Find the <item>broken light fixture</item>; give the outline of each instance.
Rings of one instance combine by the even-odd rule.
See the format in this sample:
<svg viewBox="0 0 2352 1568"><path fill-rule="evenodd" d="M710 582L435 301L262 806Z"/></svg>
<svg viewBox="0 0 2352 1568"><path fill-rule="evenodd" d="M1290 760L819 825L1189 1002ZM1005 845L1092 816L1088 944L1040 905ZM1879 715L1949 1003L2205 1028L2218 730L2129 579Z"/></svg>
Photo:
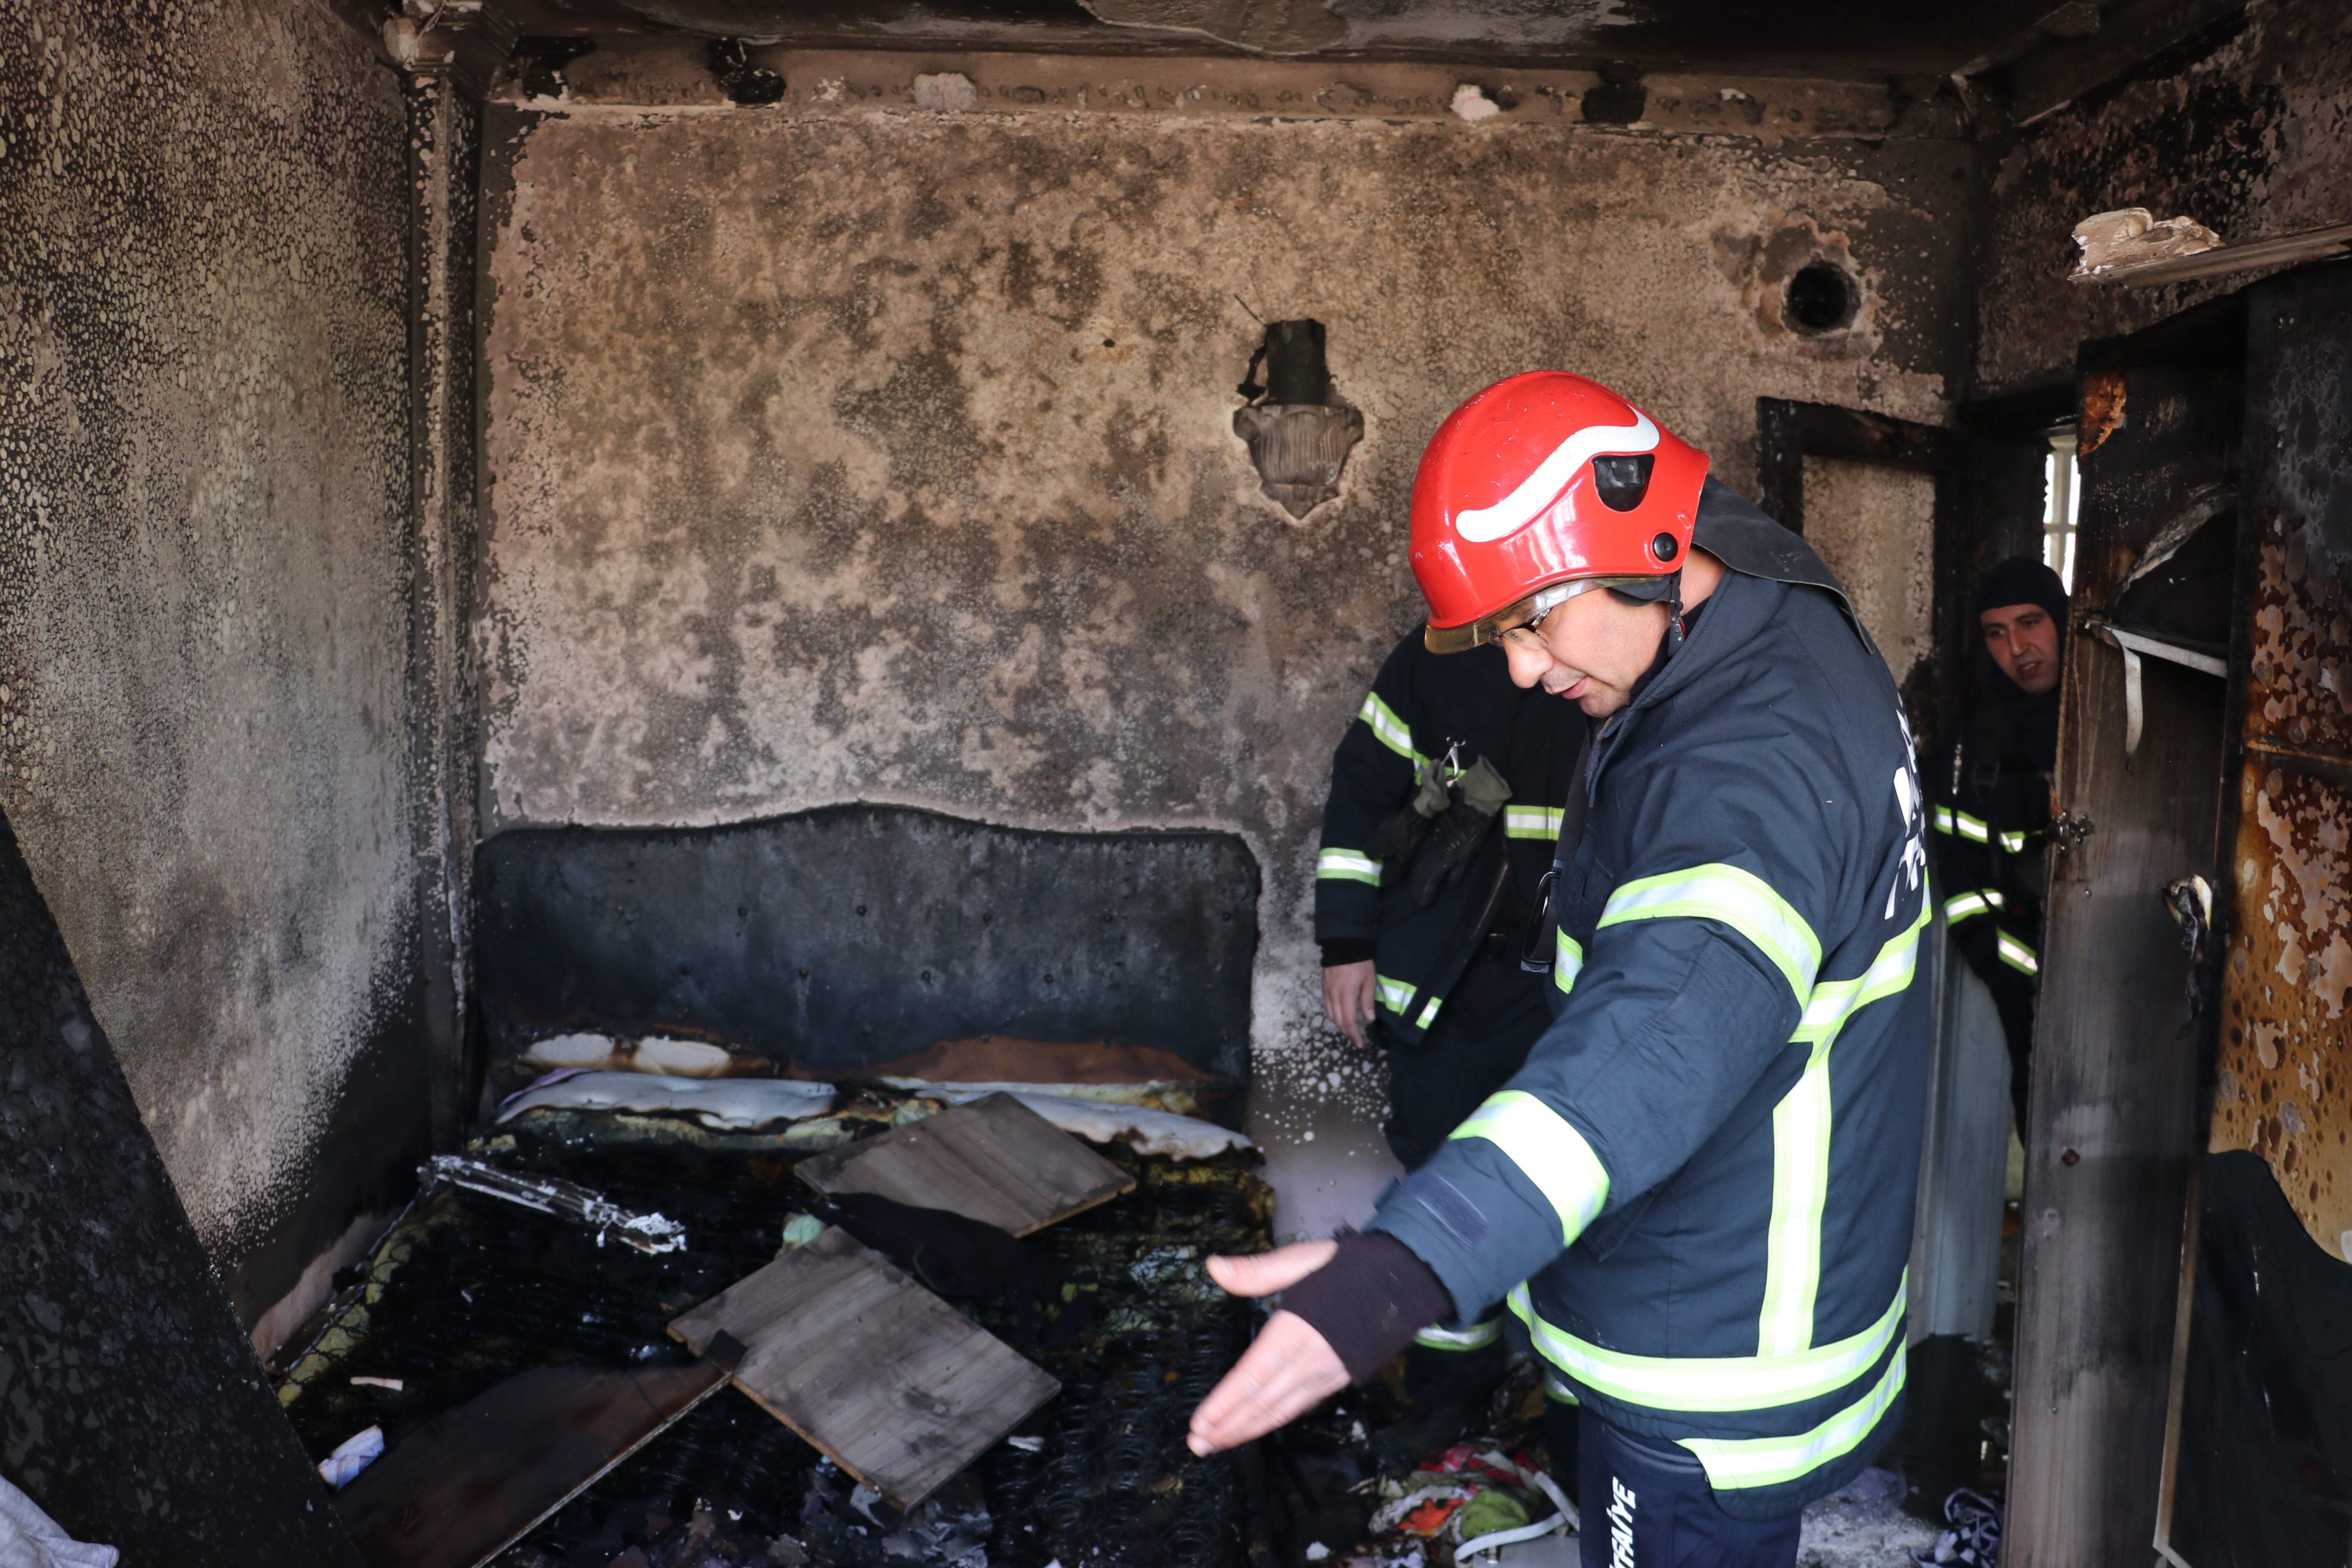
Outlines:
<svg viewBox="0 0 2352 1568"><path fill-rule="evenodd" d="M1325 357L1325 330L1321 322L1309 319L1268 322L1263 342L1251 360L1248 376L1237 390L1252 402L1234 413L1234 427L1247 444L1265 494L1298 520L1336 495L1345 460L1364 432L1361 411L1334 399ZM1266 377L1264 385L1255 380L1262 365Z"/></svg>

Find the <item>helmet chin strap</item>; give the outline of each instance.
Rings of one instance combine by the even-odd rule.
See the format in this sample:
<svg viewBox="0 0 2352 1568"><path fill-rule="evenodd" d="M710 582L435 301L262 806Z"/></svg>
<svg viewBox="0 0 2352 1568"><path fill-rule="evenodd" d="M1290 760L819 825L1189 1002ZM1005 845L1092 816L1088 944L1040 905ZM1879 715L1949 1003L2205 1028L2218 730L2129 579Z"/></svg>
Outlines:
<svg viewBox="0 0 2352 1568"><path fill-rule="evenodd" d="M1683 574L1678 568L1668 579L1670 584L1666 596L1670 616L1665 634L1668 657L1678 651L1686 635L1684 620L1685 610L1681 593Z"/></svg>

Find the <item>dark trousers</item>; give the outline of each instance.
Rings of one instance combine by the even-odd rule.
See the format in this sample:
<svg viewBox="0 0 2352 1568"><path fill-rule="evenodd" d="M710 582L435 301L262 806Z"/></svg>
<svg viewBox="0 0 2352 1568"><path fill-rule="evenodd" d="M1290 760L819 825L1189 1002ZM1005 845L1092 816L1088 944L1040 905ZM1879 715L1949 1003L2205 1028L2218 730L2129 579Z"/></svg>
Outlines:
<svg viewBox="0 0 2352 1568"><path fill-rule="evenodd" d="M1391 1114L1383 1129L1392 1151L1409 1171L1425 1163L1486 1098L1499 1089L1524 1065L1529 1048L1550 1021L1543 989L1549 976L1524 973L1513 958L1483 955L1471 962L1420 1043L1402 1046L1384 1027L1378 1029L1391 1068ZM1407 1352L1405 1391L1421 1406L1482 1406L1503 1373L1504 1347L1498 1339L1481 1347L1438 1347L1416 1342Z"/></svg>
<svg viewBox="0 0 2352 1568"><path fill-rule="evenodd" d="M1376 1026L1391 1067L1391 1114L1383 1129L1392 1151L1408 1171L1423 1165L1470 1114L1524 1065L1529 1049L1551 1020L1543 988L1550 977L1520 971L1515 958L1480 956L1470 962L1431 1028L1416 1045L1401 1045L1385 1026Z"/></svg>
<svg viewBox="0 0 2352 1568"><path fill-rule="evenodd" d="M1720 1508L1697 1459L1676 1444L1622 1432L1585 1410L1581 1415L1578 1457L1581 1568L1793 1568L1801 1533L1800 1513L1761 1522L1734 1519Z"/></svg>

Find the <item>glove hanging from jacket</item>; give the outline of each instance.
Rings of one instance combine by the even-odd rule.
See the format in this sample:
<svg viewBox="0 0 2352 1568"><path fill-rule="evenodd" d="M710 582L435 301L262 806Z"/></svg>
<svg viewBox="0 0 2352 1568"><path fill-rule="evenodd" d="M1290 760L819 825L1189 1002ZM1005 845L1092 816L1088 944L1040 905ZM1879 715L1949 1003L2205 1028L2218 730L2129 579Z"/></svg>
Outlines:
<svg viewBox="0 0 2352 1568"><path fill-rule="evenodd" d="M1365 856L1402 869L1409 867L1430 833L1434 818L1448 810L1452 801L1440 776L1440 763L1433 761L1423 763L1417 773L1417 789L1406 805L1375 828L1364 846Z"/></svg>
<svg viewBox="0 0 2352 1568"><path fill-rule="evenodd" d="M1431 828L1407 872L1407 885L1417 907L1426 909L1461 882L1512 793L1509 784L1488 759L1482 757L1459 775L1448 791L1450 806Z"/></svg>

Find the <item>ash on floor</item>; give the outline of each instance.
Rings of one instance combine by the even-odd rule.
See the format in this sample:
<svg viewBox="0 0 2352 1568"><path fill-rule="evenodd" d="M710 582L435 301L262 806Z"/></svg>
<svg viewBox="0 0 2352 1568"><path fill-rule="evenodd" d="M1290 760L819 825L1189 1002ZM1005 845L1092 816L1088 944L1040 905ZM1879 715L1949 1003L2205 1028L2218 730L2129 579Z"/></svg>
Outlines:
<svg viewBox="0 0 2352 1568"><path fill-rule="evenodd" d="M1201 1264L1211 1252L1259 1252L1270 1245L1271 1199L1246 1150L1186 1162L1103 1148L1138 1177L1133 1192L1026 1238L1072 1269L1075 1328L1040 1334L1034 1304L983 1296L950 1300L1061 1380L1064 1393L910 1515L893 1510L731 1386L722 1390L501 1553L497 1568L1235 1568L1244 1562L1246 1479L1234 1458L1195 1459L1182 1446L1189 1413L1246 1344L1249 1310L1209 1283ZM793 1159L815 1150L806 1122L787 1140L709 1132L657 1117L539 1111L475 1142L468 1155L513 1172L565 1178L635 1211L657 1211L685 1225L688 1246L659 1256L598 1245L581 1226L447 1185L423 1197L356 1273L278 1384L281 1403L316 1459L373 1423L394 1447L415 1426L530 1367L562 1363L624 1367L684 1354L665 1334L670 1319L769 1261L791 1214L813 1195L790 1174ZM936 1110L913 1097L862 1088L836 1132L859 1137Z"/></svg>
<svg viewBox="0 0 2352 1568"><path fill-rule="evenodd" d="M1906 1488L1904 1479L1892 1471L1875 1467L1867 1468L1839 1491L1814 1502L1804 1512L1798 1568L1911 1568L1915 1552L1934 1547L1940 1530L1902 1511Z"/></svg>

